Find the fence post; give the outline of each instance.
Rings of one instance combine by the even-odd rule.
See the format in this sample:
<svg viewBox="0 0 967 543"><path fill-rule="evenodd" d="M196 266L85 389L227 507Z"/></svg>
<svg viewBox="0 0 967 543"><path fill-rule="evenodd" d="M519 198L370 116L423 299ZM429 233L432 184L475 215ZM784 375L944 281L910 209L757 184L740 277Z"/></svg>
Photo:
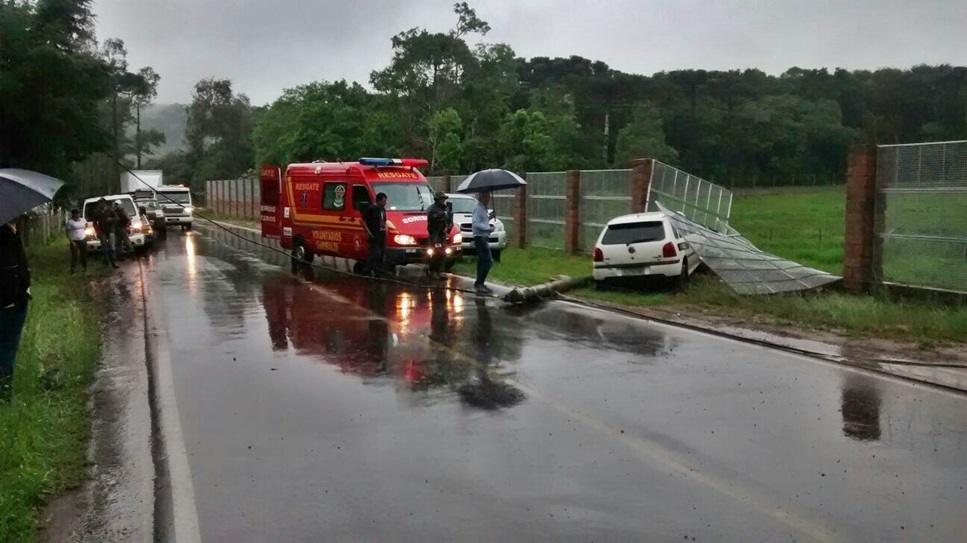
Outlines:
<svg viewBox="0 0 967 543"><path fill-rule="evenodd" d="M450 193L453 191L452 182L452 176L448 173L442 176L443 189L446 193Z"/></svg>
<svg viewBox="0 0 967 543"><path fill-rule="evenodd" d="M566 205L564 247L565 251L571 254L578 254L580 251L580 182L581 172L578 170L568 170L566 176L566 186L565 191Z"/></svg>
<svg viewBox="0 0 967 543"><path fill-rule="evenodd" d="M249 196L251 201L250 212L250 216L252 220L257 220L258 218L257 212L259 203L257 198L255 196L255 192L257 183L257 179L251 178L249 180L250 191L249 189Z"/></svg>
<svg viewBox="0 0 967 543"><path fill-rule="evenodd" d="M876 196L876 147L868 144L860 144L851 146L847 171L845 239L843 265L843 278L844 287L855 292L867 289L873 281L875 232Z"/></svg>
<svg viewBox="0 0 967 543"><path fill-rule="evenodd" d="M525 249L527 244L527 186L525 185L518 188L515 197L513 214L514 218L513 244L520 249ZM522 176L526 181L526 172Z"/></svg>
<svg viewBox="0 0 967 543"><path fill-rule="evenodd" d="M631 196L632 200L631 205L631 213L639 213L647 211L648 200L649 196L653 165L652 159L636 159L631 161Z"/></svg>

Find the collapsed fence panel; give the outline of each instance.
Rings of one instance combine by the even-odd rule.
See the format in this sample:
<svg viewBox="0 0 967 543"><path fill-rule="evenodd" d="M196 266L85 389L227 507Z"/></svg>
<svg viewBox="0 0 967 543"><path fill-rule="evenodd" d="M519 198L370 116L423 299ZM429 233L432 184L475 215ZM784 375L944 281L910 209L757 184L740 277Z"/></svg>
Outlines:
<svg viewBox="0 0 967 543"><path fill-rule="evenodd" d="M735 291L741 294L769 294L807 290L838 281L840 277L786 260L758 249L741 235L716 232L686 217L682 213L663 206L659 201L655 207L667 214L676 228L694 248L704 264Z"/></svg>
<svg viewBox="0 0 967 543"><path fill-rule="evenodd" d="M727 232L733 197L732 192L720 186L660 162L653 161L649 202L660 200L667 209L681 212L691 220L712 230L720 232Z"/></svg>
<svg viewBox="0 0 967 543"><path fill-rule="evenodd" d="M873 276L882 282L963 292L967 292L967 141L881 146L877 148L875 238L873 246Z"/></svg>

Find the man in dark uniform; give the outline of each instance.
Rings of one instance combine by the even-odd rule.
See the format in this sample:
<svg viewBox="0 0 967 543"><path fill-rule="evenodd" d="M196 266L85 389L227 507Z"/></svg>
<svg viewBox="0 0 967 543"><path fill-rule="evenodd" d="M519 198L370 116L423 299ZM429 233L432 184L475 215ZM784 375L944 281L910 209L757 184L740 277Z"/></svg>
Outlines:
<svg viewBox="0 0 967 543"><path fill-rule="evenodd" d="M0 225L0 401L7 401L11 396L15 360L27 314L27 309L30 298L30 271L23 245L15 226L11 223Z"/></svg>
<svg viewBox="0 0 967 543"><path fill-rule="evenodd" d="M115 259L115 251L113 237L117 217L113 210L108 204L106 199L102 198L98 202L93 219L95 232L97 236L105 256L105 262L109 264L114 268L118 268Z"/></svg>
<svg viewBox="0 0 967 543"><path fill-rule="evenodd" d="M375 276L380 274L383 270L385 259L386 235L386 219L385 208L387 201L386 193L377 193L376 198L376 203L367 207L364 214L363 224L368 236L368 257L365 269L365 274Z"/></svg>
<svg viewBox="0 0 967 543"><path fill-rule="evenodd" d="M445 248L447 241L447 235L451 227L451 217L446 206L447 194L441 191L437 191L434 196L434 203L427 211L427 223L429 242L431 248L440 243ZM428 264L428 273L432 276L438 276L442 273L446 255L441 250L430 258Z"/></svg>

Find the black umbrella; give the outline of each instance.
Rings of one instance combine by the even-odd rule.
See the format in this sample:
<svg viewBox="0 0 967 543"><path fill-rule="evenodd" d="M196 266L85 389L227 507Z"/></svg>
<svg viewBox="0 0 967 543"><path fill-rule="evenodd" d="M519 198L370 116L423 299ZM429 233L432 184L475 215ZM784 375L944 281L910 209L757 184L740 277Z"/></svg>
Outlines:
<svg viewBox="0 0 967 543"><path fill-rule="evenodd" d="M474 173L467 177L459 186L456 191L458 193L476 193L518 188L527 184L521 177L509 171L501 169L489 169Z"/></svg>
<svg viewBox="0 0 967 543"><path fill-rule="evenodd" d="M0 169L0 224L5 223L23 213L43 204L50 202L63 183L52 177L32 171L19 169Z"/></svg>

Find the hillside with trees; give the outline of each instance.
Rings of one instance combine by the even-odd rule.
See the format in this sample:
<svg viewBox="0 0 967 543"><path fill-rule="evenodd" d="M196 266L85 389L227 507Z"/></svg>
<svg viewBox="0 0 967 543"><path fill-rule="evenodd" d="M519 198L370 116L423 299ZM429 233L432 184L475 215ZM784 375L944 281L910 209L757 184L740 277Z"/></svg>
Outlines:
<svg viewBox="0 0 967 543"><path fill-rule="evenodd" d="M252 132L255 164L354 158L369 155L420 156L429 159L431 173L463 173L490 166L532 171L624 167L632 157L654 157L706 177L737 184L754 176L779 178L779 184L788 184L794 176L842 177L849 144L857 142L895 143L967 138L967 68L946 65L862 70L791 68L777 77L758 70L728 71L682 70L644 76L620 72L603 63L578 57L520 59L508 45L484 41L490 27L465 2L454 5L455 27L437 34L418 27L393 35L391 64L371 72L371 91L354 82L313 82L287 91L266 109L254 112Z"/></svg>

